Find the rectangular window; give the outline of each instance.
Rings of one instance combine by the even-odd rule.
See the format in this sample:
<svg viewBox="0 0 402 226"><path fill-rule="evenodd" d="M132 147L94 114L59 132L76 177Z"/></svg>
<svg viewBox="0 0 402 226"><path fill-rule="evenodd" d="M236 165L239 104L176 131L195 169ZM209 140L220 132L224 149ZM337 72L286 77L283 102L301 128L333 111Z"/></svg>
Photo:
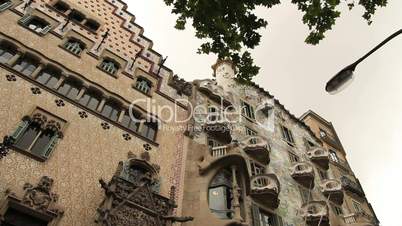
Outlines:
<svg viewBox="0 0 402 226"><path fill-rule="evenodd" d="M47 121L42 119L47 117L40 114L38 109L36 110L32 117L35 118L30 120L25 119L21 122L17 128L11 136L15 139L14 147L15 147L19 150L29 153L42 159L47 159L50 155L58 141L60 137L59 136L60 128L56 129L57 131L54 130L53 124L56 123L59 125L64 125L66 122L57 122L53 121L45 122Z"/></svg>
<svg viewBox="0 0 402 226"><path fill-rule="evenodd" d="M142 131L142 135L145 137L146 137L151 140L155 140L157 131L158 129L158 123L154 122L145 122L143 125Z"/></svg>
<svg viewBox="0 0 402 226"><path fill-rule="evenodd" d="M331 150L329 150L329 156L330 160L334 162L339 163L339 159L335 151Z"/></svg>
<svg viewBox="0 0 402 226"><path fill-rule="evenodd" d="M270 213L260 212L260 223L259 221L260 226L282 226L283 224L281 217L272 213Z"/></svg>
<svg viewBox="0 0 402 226"><path fill-rule="evenodd" d="M12 4L11 0L0 0L0 12L5 10L11 6Z"/></svg>
<svg viewBox="0 0 402 226"><path fill-rule="evenodd" d="M247 127L245 127L246 131L246 135L250 137L257 136L257 132L256 132L253 130ZM250 140L250 144L257 144L257 140L253 138L253 139Z"/></svg>
<svg viewBox="0 0 402 226"><path fill-rule="evenodd" d="M293 135L291 130L284 126L282 126L282 134L283 138L286 142L292 146L294 145L294 140Z"/></svg>
<svg viewBox="0 0 402 226"><path fill-rule="evenodd" d="M254 109L251 105L247 103L242 101L242 115L248 117L246 118L255 119L255 114Z"/></svg>
<svg viewBox="0 0 402 226"><path fill-rule="evenodd" d="M296 155L290 152L289 153L289 159L291 163L295 163L300 161L300 158Z"/></svg>
<svg viewBox="0 0 402 226"><path fill-rule="evenodd" d="M354 200L352 200L353 205L354 209L356 212L356 213L360 213L364 212L362 208L360 203Z"/></svg>
<svg viewBox="0 0 402 226"><path fill-rule="evenodd" d="M339 206L333 205L334 213L338 216L342 216L343 214L343 210L341 206Z"/></svg>
<svg viewBox="0 0 402 226"><path fill-rule="evenodd" d="M15 70L20 72L23 74L28 76L32 74L38 66L38 63L34 61L36 60L30 59L29 57L25 57L21 59L20 59L16 65L12 68L15 69Z"/></svg>

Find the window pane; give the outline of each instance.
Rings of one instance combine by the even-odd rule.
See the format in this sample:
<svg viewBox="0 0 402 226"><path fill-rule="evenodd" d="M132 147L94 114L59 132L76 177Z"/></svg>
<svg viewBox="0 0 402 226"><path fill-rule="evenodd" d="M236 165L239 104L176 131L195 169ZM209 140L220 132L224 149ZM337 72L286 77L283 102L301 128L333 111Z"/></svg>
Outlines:
<svg viewBox="0 0 402 226"><path fill-rule="evenodd" d="M85 106L87 106L88 103L90 99L90 95L86 93L86 94L83 95L79 101L79 103Z"/></svg>
<svg viewBox="0 0 402 226"><path fill-rule="evenodd" d="M36 67L35 65L29 63L23 70L22 73L26 75L30 75L35 71Z"/></svg>
<svg viewBox="0 0 402 226"><path fill-rule="evenodd" d="M0 54L0 61L1 63L5 63L14 56L12 55L14 54L12 54L6 50L6 51Z"/></svg>
<svg viewBox="0 0 402 226"><path fill-rule="evenodd" d="M99 100L93 97L92 97L89 102L87 106L89 108L93 110L96 110L100 102Z"/></svg>
<svg viewBox="0 0 402 226"><path fill-rule="evenodd" d="M112 109L112 107L110 105L106 104L104 106L101 114L106 117L109 117L111 113Z"/></svg>
<svg viewBox="0 0 402 226"><path fill-rule="evenodd" d="M42 84L46 84L49 79L51 76L51 75L46 72L42 72L41 75L40 73L36 79L36 81L37 81Z"/></svg>
<svg viewBox="0 0 402 226"><path fill-rule="evenodd" d="M117 109L113 108L110 115L110 119L114 121L117 121L118 120L119 112L121 112Z"/></svg>
<svg viewBox="0 0 402 226"><path fill-rule="evenodd" d="M66 82L58 88L58 92L63 95L66 95L70 89L72 87L67 83Z"/></svg>
<svg viewBox="0 0 402 226"><path fill-rule="evenodd" d="M75 99L77 96L79 92L79 89L76 87L72 86L72 87L69 92L68 91L67 97L71 99Z"/></svg>
<svg viewBox="0 0 402 226"><path fill-rule="evenodd" d="M129 128L130 123L131 119L130 119L129 115L125 114L123 117L122 121L121 123L124 127Z"/></svg>
<svg viewBox="0 0 402 226"><path fill-rule="evenodd" d="M59 80L59 78L57 77L53 77L53 75L50 79L45 85L50 88L54 88L57 83Z"/></svg>
<svg viewBox="0 0 402 226"><path fill-rule="evenodd" d="M40 130L36 124L31 124L24 132L21 136L20 139L17 140L15 146L23 150L28 150L34 140L37 136L39 134Z"/></svg>
<svg viewBox="0 0 402 226"><path fill-rule="evenodd" d="M31 149L31 153L36 154L34 155L44 156L46 152L46 148L49 144L51 140L52 136L53 138L53 133L45 132L41 134L38 139L35 143Z"/></svg>

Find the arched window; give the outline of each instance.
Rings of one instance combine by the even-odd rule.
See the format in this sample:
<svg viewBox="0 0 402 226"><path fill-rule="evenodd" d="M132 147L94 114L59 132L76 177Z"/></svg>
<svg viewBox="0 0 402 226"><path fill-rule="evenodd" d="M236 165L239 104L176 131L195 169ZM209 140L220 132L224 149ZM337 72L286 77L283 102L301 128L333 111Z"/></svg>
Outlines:
<svg viewBox="0 0 402 226"><path fill-rule="evenodd" d="M49 157L50 153L58 139L58 135L53 131L49 129L45 129L38 123L34 121L23 121L21 125L21 131L17 138L15 142L15 146L21 150L29 152L34 155L46 158Z"/></svg>
<svg viewBox="0 0 402 226"><path fill-rule="evenodd" d="M57 90L59 93L71 99L75 100L81 88L81 83L73 79L69 78L63 82L63 83Z"/></svg>
<svg viewBox="0 0 402 226"><path fill-rule="evenodd" d="M119 64L113 60L108 58L107 58L105 59L104 59L100 66L101 69L106 72L110 74L115 74L119 68Z"/></svg>
<svg viewBox="0 0 402 226"><path fill-rule="evenodd" d="M60 79L61 71L61 70L55 67L51 66L47 66L46 68L42 70L40 74L36 77L36 81L48 87L53 89L59 80Z"/></svg>
<svg viewBox="0 0 402 226"><path fill-rule="evenodd" d="M141 118L141 114L137 112L132 112L131 116L135 117L134 118L130 117L130 112L129 114L130 109L127 109L125 113L122 120L122 125L127 128L131 130L131 131L138 132L139 127Z"/></svg>
<svg viewBox="0 0 402 226"><path fill-rule="evenodd" d="M10 43L6 41L2 41L0 44L0 63L5 63L9 61L13 56L17 54L17 47L11 43Z"/></svg>
<svg viewBox="0 0 402 226"><path fill-rule="evenodd" d="M158 123L153 121L145 121L142 127L142 133L141 131L142 136L143 136L151 140L155 140L158 129Z"/></svg>
<svg viewBox="0 0 402 226"><path fill-rule="evenodd" d="M65 49L72 53L76 55L80 55L85 48L86 47L84 43L74 38L71 38L63 45Z"/></svg>
<svg viewBox="0 0 402 226"><path fill-rule="evenodd" d="M62 1L57 1L53 6L56 10L62 13L63 13L67 12L70 8L70 6L66 3Z"/></svg>
<svg viewBox="0 0 402 226"><path fill-rule="evenodd" d="M10 0L0 0L0 12L5 10L11 6L12 5L12 1Z"/></svg>
<svg viewBox="0 0 402 226"><path fill-rule="evenodd" d="M15 64L13 68L18 71L28 76L32 74L38 66L39 64L39 59L28 54L26 54L26 55L19 59L17 63Z"/></svg>
<svg viewBox="0 0 402 226"><path fill-rule="evenodd" d="M68 16L69 18L75 22L80 23L82 23L85 19L86 18L84 14L74 9L75 10L72 10Z"/></svg>
<svg viewBox="0 0 402 226"><path fill-rule="evenodd" d="M95 32L99 29L100 25L98 22L92 19L87 19L87 20L84 25L86 27L90 30Z"/></svg>
<svg viewBox="0 0 402 226"><path fill-rule="evenodd" d="M119 116L119 114L121 110L120 104L114 101L110 100L108 101L107 101L103 107L102 111L101 112L102 115L112 120L113 121L117 121Z"/></svg>
<svg viewBox="0 0 402 226"><path fill-rule="evenodd" d="M136 82L135 86L135 90L136 89L143 93L148 94L149 94L150 91L152 86L152 83L148 80L142 77L139 77Z"/></svg>
<svg viewBox="0 0 402 226"><path fill-rule="evenodd" d="M85 92L85 93L81 98L79 101L79 103L88 108L95 111L98 107L102 97L102 93L99 91L92 89L90 89Z"/></svg>
<svg viewBox="0 0 402 226"><path fill-rule="evenodd" d="M21 24L36 33L44 35L45 34L50 31L51 27L50 23L49 23L45 20L42 18L35 16L29 15L31 14L26 14L19 20L20 24Z"/></svg>

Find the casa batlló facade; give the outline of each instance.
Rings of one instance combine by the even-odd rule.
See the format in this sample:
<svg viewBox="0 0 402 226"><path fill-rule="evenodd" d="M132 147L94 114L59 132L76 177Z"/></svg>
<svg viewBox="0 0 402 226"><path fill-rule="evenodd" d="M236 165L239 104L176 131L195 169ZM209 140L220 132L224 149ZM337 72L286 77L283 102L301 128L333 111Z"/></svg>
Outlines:
<svg viewBox="0 0 402 226"><path fill-rule="evenodd" d="M178 78L164 63L166 58L152 49L152 41L143 36L143 28L135 23L135 16L126 11L127 5L119 0L34 0L0 0L0 91L3 97L0 103L0 134L3 139L0 146L0 225L13 226L78 226L103 225L112 226L217 225L292 226L310 225L357 226L380 225L362 189L346 160L346 154L332 124L310 110L299 119L291 114L270 94L255 84L243 85L235 82L235 69L230 61L220 60L212 67L215 79L197 80L190 83Z"/></svg>

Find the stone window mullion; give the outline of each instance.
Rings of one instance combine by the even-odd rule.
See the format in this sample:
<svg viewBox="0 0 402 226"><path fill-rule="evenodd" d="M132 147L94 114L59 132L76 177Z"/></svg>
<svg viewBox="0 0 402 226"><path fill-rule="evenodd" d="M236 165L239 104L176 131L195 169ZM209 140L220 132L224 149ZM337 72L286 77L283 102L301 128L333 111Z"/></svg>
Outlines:
<svg viewBox="0 0 402 226"><path fill-rule="evenodd" d="M117 121L120 123L122 122L123 118L126 113L126 110L124 109L123 108L120 112L119 116Z"/></svg>
<svg viewBox="0 0 402 226"><path fill-rule="evenodd" d="M8 65L13 66L18 60L22 55L22 54L21 52L17 52L14 56L10 58L7 62Z"/></svg>
<svg viewBox="0 0 402 226"><path fill-rule="evenodd" d="M37 77L44 67L44 65L40 63L39 63L36 69L32 72L31 76L33 79L37 79L35 78Z"/></svg>
<svg viewBox="0 0 402 226"><path fill-rule="evenodd" d="M101 112L106 102L107 98L102 98L102 99L97 109L98 112Z"/></svg>
<svg viewBox="0 0 402 226"><path fill-rule="evenodd" d="M81 89L78 94L76 98L77 102L78 101L82 98L85 93L87 89L84 85L82 88L81 86Z"/></svg>
<svg viewBox="0 0 402 226"><path fill-rule="evenodd" d="M62 74L60 77L59 81L57 82L53 88L57 90L62 84L65 80L66 78L66 76Z"/></svg>

